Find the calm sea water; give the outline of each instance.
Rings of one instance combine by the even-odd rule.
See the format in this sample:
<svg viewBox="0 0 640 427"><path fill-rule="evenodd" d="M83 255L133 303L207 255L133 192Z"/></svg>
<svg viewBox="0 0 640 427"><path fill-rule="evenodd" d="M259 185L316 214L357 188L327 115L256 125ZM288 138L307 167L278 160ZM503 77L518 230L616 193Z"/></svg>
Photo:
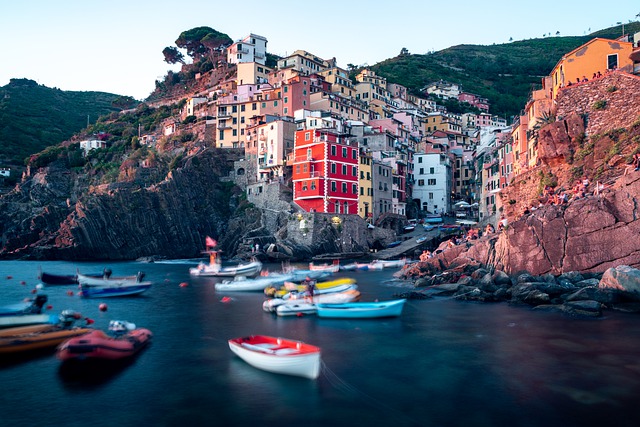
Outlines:
<svg viewBox="0 0 640 427"><path fill-rule="evenodd" d="M99 271L108 266L116 275L133 274L142 269L155 285L142 296L116 299L85 299L67 294L74 286L44 288L53 312L72 308L95 320L96 327L105 329L110 319L128 320L154 332L153 344L127 365L79 373L62 370L60 362L50 353L15 362L0 364L0 425L5 426L380 426L640 426L637 400L640 395L640 316L611 313L599 320L574 319L557 314L534 312L525 307L460 302L445 298L408 302L400 318L369 320L328 320L312 316L279 318L262 311L262 293L216 293L213 279L190 278L187 269L195 263L89 263L0 261L0 305L17 302L29 296L37 283L38 268L58 274ZM301 340L321 347L324 366L321 376L315 381L258 371L233 355L227 346L227 339L252 334L266 334ZM358 280L363 300L388 299L409 285L391 280L394 271L349 273ZM107 302L108 311L100 312L99 303ZM233 297L230 303L220 301L224 295Z"/></svg>

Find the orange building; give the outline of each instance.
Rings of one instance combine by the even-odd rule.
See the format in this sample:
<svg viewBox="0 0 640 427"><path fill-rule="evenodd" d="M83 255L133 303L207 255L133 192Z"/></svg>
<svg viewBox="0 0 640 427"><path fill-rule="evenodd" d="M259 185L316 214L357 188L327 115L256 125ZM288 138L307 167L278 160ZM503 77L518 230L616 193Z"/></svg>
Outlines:
<svg viewBox="0 0 640 427"><path fill-rule="evenodd" d="M312 128L297 131L295 136L294 149L291 158L293 189L293 200L302 208L308 212L312 211L324 213L358 214L358 173L359 159L357 143L350 140L347 135L338 133L334 128Z"/></svg>
<svg viewBox="0 0 640 427"><path fill-rule="evenodd" d="M595 38L590 41L564 55L556 65L550 75L552 79L552 98L555 99L560 88L579 83L585 79L591 79L599 72L603 74L611 70L619 69L629 73L633 73L633 61L630 57L633 50L633 43L629 42L599 38Z"/></svg>

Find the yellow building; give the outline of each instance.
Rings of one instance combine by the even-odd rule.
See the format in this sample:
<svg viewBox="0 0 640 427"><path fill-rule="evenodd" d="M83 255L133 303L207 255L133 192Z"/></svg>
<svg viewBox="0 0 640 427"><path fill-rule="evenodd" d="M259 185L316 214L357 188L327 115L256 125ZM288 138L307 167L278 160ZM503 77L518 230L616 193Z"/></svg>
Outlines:
<svg viewBox="0 0 640 427"><path fill-rule="evenodd" d="M556 65L550 75L552 79L552 98L555 99L560 88L580 82L585 78L592 79L595 74L599 73L603 74L611 70L619 69L629 73L633 73L633 62L630 56L633 50L633 43L599 38L595 38L590 41L564 55Z"/></svg>
<svg viewBox="0 0 640 427"><path fill-rule="evenodd" d="M372 171L373 160L370 150L360 150L359 181L359 188L358 211L359 216L367 221L372 223L374 219L373 216L374 207L373 198Z"/></svg>

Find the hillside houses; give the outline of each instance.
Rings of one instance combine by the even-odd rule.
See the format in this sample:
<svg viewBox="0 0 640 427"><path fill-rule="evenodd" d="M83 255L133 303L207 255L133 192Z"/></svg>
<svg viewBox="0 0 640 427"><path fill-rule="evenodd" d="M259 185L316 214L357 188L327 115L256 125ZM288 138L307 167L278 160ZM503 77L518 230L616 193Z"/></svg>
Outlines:
<svg viewBox="0 0 640 427"><path fill-rule="evenodd" d="M235 72L186 102L182 120L195 115L197 125L207 129L200 135L212 135L203 145L244 149L245 159L236 168L236 177L243 175L241 184L247 186L248 194L256 194L252 186L272 183L289 187L298 210L361 216L372 223L389 213L410 217L421 217L429 213L451 213L456 202L479 203L478 220L485 220L501 210L500 191L511 183L513 177L537 166L536 131L553 118L554 100L565 89L579 76L611 72L632 72L638 68L633 56L637 50L632 42L595 39L564 56L549 75L542 79L541 88L533 91L521 114L508 124L507 119L490 114L489 100L464 90L457 84L440 80L424 87L422 93L435 95L436 99L409 94L407 89L364 67L352 80L348 71L338 66L336 58L324 59L301 49L281 59L273 70L265 65L267 38L251 34L227 48L226 60L235 66ZM454 98L475 108L462 114L454 114L438 103L438 99Z"/></svg>

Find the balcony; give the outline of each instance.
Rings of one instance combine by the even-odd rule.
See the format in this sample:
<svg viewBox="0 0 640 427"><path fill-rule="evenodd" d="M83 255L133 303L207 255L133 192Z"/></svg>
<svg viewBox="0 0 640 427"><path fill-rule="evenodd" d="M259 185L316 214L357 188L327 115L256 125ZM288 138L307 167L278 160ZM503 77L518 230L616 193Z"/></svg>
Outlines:
<svg viewBox="0 0 640 427"><path fill-rule="evenodd" d="M309 156L296 156L298 157L294 157L292 162L290 162L294 164L297 163L301 163L314 162L316 161L313 157Z"/></svg>

